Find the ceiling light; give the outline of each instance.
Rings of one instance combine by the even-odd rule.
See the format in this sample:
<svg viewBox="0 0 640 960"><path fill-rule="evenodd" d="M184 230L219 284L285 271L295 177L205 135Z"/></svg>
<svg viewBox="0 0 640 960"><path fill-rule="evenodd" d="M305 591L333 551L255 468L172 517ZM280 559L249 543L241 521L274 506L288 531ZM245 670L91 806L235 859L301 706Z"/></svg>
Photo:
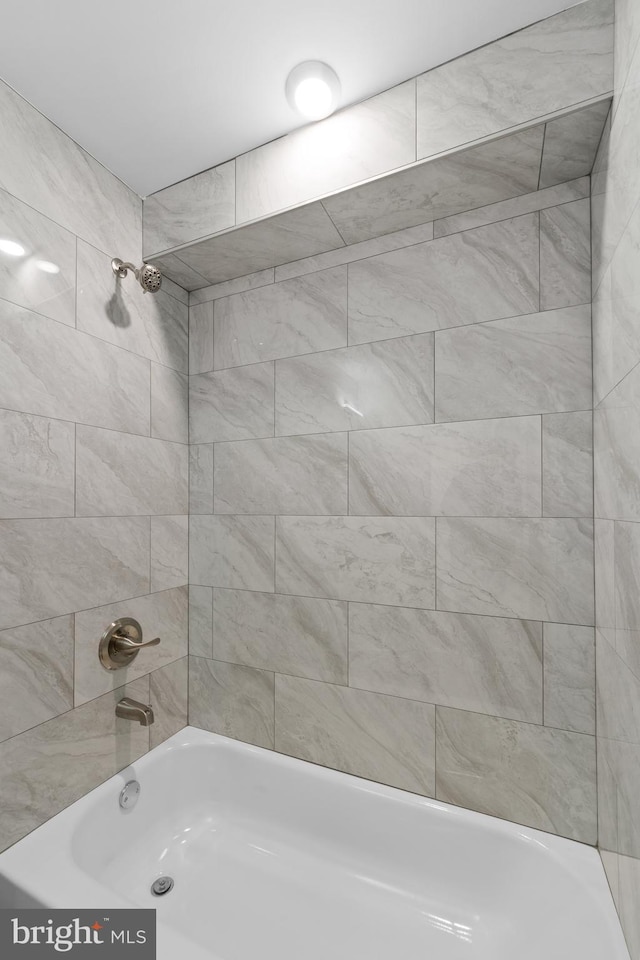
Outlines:
<svg viewBox="0 0 640 960"><path fill-rule="evenodd" d="M56 264L52 262L43 260L36 261L36 266L42 271L46 273L53 274L58 274L60 271L60 267Z"/></svg>
<svg viewBox="0 0 640 960"><path fill-rule="evenodd" d="M19 257L24 256L26 252L23 246L16 242L8 239L0 238L0 252L12 256Z"/></svg>
<svg viewBox="0 0 640 960"><path fill-rule="evenodd" d="M295 67L289 75L286 82L285 91L289 104L296 112L309 119L316 120L326 117L336 109L340 92L340 82L335 72L325 63L318 61L306 61Z"/></svg>

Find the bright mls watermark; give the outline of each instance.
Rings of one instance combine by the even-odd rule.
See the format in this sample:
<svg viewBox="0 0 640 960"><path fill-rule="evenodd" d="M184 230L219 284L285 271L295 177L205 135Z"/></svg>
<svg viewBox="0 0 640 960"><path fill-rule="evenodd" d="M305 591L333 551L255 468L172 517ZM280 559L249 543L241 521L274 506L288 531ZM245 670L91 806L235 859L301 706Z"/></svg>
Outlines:
<svg viewBox="0 0 640 960"><path fill-rule="evenodd" d="M156 960L156 911L152 909L83 910L39 909L0 909L0 959L5 960L44 960L51 957L70 956L72 960L105 959Z"/></svg>

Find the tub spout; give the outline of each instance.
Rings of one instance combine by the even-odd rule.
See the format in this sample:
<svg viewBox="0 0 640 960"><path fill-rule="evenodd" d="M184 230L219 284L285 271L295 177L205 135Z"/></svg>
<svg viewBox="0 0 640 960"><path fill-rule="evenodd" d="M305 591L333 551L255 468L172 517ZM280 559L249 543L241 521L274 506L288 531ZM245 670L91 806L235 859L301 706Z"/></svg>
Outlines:
<svg viewBox="0 0 640 960"><path fill-rule="evenodd" d="M125 697L120 700L116 706L116 716L121 718L139 722L142 726L150 726L154 721L154 713L152 707Z"/></svg>

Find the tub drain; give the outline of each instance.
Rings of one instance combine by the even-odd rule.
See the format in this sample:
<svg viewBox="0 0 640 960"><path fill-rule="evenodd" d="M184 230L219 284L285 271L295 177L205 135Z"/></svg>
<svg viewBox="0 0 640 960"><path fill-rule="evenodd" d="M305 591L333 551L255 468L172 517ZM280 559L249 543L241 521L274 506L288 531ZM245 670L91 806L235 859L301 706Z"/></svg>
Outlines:
<svg viewBox="0 0 640 960"><path fill-rule="evenodd" d="M163 876L155 880L151 886L151 893L156 896L161 896L169 892L174 887L174 882L172 878L167 876Z"/></svg>

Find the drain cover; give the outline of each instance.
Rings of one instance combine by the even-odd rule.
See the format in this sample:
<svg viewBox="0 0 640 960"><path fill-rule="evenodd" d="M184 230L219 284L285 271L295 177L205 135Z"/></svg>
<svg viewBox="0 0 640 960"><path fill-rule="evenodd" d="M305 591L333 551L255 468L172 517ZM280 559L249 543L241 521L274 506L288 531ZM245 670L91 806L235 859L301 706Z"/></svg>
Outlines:
<svg viewBox="0 0 640 960"><path fill-rule="evenodd" d="M169 892L174 887L174 882L172 878L167 876L163 876L154 881L151 887L152 894L156 896L161 896Z"/></svg>

